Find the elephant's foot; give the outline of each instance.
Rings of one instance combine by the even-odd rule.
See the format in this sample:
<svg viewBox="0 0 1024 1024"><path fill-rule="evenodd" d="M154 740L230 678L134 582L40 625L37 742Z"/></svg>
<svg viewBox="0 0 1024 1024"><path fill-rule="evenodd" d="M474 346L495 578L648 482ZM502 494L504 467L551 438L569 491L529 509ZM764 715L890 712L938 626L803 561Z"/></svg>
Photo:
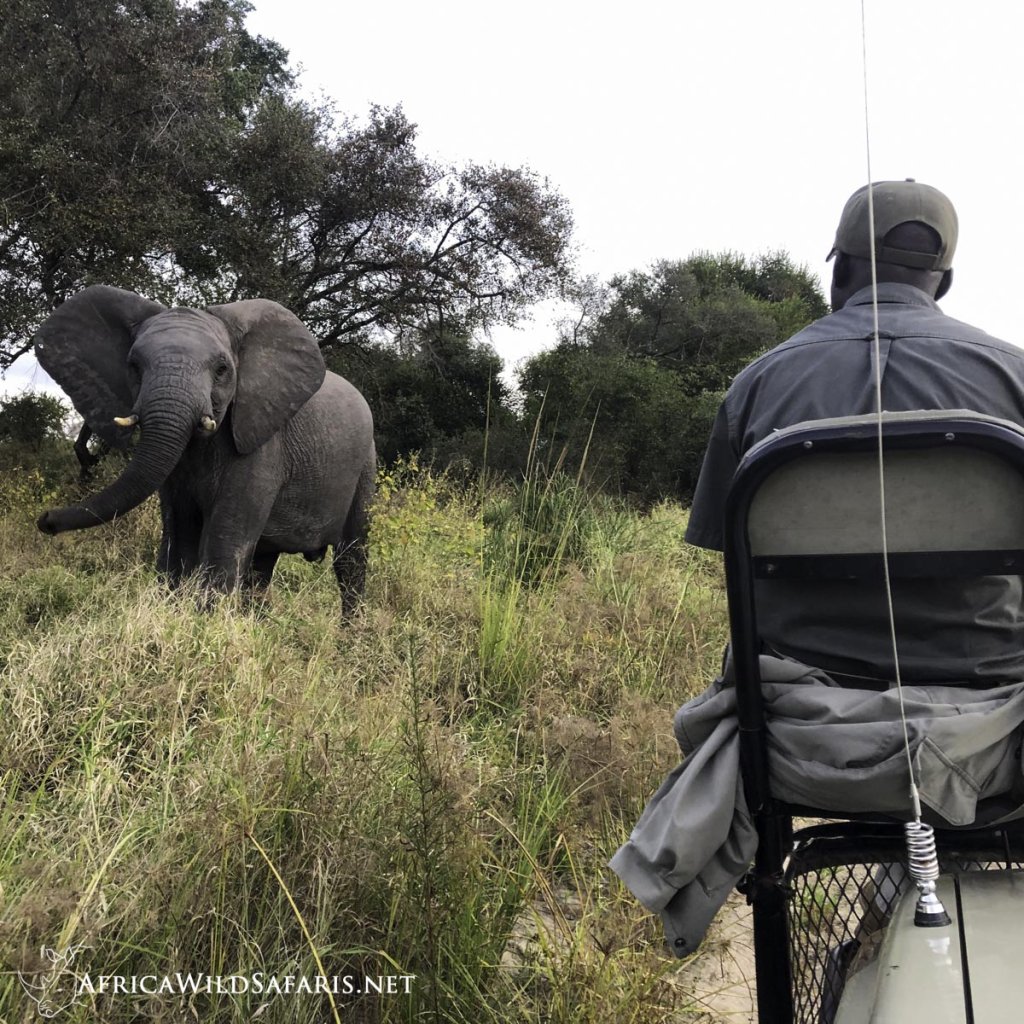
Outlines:
<svg viewBox="0 0 1024 1024"><path fill-rule="evenodd" d="M341 598L341 613L343 622L351 618L359 606L365 589L367 558L365 540L359 540L335 547L332 564L339 587Z"/></svg>

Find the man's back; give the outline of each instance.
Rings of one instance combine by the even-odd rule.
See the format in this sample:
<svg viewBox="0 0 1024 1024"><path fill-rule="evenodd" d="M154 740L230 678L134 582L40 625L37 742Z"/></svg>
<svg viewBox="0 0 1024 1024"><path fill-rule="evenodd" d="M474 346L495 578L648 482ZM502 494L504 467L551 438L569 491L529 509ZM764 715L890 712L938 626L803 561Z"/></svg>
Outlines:
<svg viewBox="0 0 1024 1024"><path fill-rule="evenodd" d="M801 421L873 412L876 407L872 296L870 287L854 293L842 308L812 325L747 367L735 380L719 412L695 496L687 538L692 544L721 549L724 496L741 455L772 431ZM943 315L928 294L907 284L883 283L878 285L882 407L890 411L966 408L1024 424L1024 351ZM907 679L987 682L1024 676L1024 611L1019 577L988 577L983 580L903 583L894 593L901 667ZM765 582L758 590L759 627L766 642L777 651L837 672L886 679L894 674L883 589L865 584Z"/></svg>

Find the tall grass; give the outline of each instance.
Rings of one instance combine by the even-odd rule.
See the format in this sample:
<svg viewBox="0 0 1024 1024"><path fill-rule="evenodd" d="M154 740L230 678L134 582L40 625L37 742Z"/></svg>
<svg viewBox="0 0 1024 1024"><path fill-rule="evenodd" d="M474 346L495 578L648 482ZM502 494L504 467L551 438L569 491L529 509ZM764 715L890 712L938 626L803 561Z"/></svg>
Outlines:
<svg viewBox="0 0 1024 1024"><path fill-rule="evenodd" d="M255 604L233 596L207 604L188 590L169 595L153 577L157 513L147 505L121 523L51 540L36 533L32 521L59 494L44 480L0 484L0 714L0 1022L16 1024L40 1019L18 976L43 978L40 950L83 946L74 966L93 975L239 975L416 976L408 994L145 996L89 992L59 1015L65 1021L471 1022L683 1020L689 1000L665 977L676 965L663 954L658 927L608 874L605 864L676 757L670 713L713 674L724 638L719 566L681 543L686 514L667 504L642 515L535 468L524 484L465 489L412 463L382 475L373 523L369 588L359 615L342 626L334 580L326 567L283 559L268 597Z"/></svg>

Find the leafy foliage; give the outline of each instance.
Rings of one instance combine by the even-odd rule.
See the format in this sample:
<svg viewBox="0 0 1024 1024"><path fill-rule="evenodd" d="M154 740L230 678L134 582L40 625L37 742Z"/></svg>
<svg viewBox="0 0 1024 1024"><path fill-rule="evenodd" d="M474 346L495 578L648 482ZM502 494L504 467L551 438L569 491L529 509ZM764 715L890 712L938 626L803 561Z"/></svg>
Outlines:
<svg viewBox="0 0 1024 1024"><path fill-rule="evenodd" d="M306 151L316 165L265 193L262 207L255 188L238 198L244 251L251 252L251 236L266 237L258 266L252 263L238 279L236 290L278 299L292 309L326 342L347 336L413 338L433 323L441 334L514 321L524 307L558 290L569 276L572 220L565 199L529 170L471 165L456 169L427 160L415 151L415 129L400 110L371 109L365 126L348 121L334 131L322 114L316 137ZM283 216L277 213L284 196Z"/></svg>
<svg viewBox="0 0 1024 1024"><path fill-rule="evenodd" d="M527 169L475 165L450 167L425 159L415 148L415 129L400 109L372 108L361 123L295 98L283 48L245 30L246 0L57 0L9 0L0 29L0 196L0 368L28 349L30 329L59 302L90 282L128 287L166 302L198 304L260 296L282 301L326 341L412 334L432 320L460 330L514 320L525 306L561 287L570 273L572 220L566 202L548 183Z"/></svg>
<svg viewBox="0 0 1024 1024"><path fill-rule="evenodd" d="M40 510L48 504L53 503L60 493L50 482L44 472L35 467L26 469L20 466L18 474L6 476L0 484L0 515L13 515L25 509Z"/></svg>
<svg viewBox="0 0 1024 1024"><path fill-rule="evenodd" d="M532 358L522 370L518 381L525 396L524 411L528 417L541 418L540 444L558 453L568 466L584 466L588 480L613 492L634 494L648 501L667 495L685 495L694 485L720 393L689 393L679 372L663 368L652 358L561 347Z"/></svg>
<svg viewBox="0 0 1024 1024"><path fill-rule="evenodd" d="M590 478L614 490L652 500L664 496L688 497L694 487L716 407L734 375L748 362L828 310L815 278L780 252L748 259L740 255L699 253L683 261L660 261L647 270L618 275L604 287L594 279L577 284L576 313L561 324L559 346L528 361L518 376L528 418L544 417L541 437L573 467L586 463Z"/></svg>
<svg viewBox="0 0 1024 1024"><path fill-rule="evenodd" d="M500 378L501 358L487 345L476 343L465 333L426 331L418 332L414 342L401 347L390 345L346 346L327 352L327 364L357 385L369 402L374 415L379 457L387 464L414 451L447 457L472 454L474 465L480 465L482 438L491 418L506 411L510 398L508 385Z"/></svg>
<svg viewBox="0 0 1024 1024"><path fill-rule="evenodd" d="M771 253L751 259L731 252L715 255L703 252L682 261L660 261L647 271L636 271L614 277L609 284L607 304L594 317L587 339L596 351L616 351L653 358L661 365L684 373L689 391L723 390L745 363L828 311L816 280L804 268L796 267L785 253Z"/></svg>
<svg viewBox="0 0 1024 1024"><path fill-rule="evenodd" d="M39 392L24 392L18 395L0 400L0 444L5 442L37 449L43 442L63 438L64 425L69 413L68 407L54 396Z"/></svg>
<svg viewBox="0 0 1024 1024"><path fill-rule="evenodd" d="M479 566L483 524L475 510L465 511L466 500L451 481L422 468L417 457L413 456L408 459L400 458L378 473L373 511L373 562L396 570L396 575L412 571L411 563L431 562L429 570L441 576L449 575L459 567L473 569ZM465 524L462 533L452 532L450 524L453 508L457 508Z"/></svg>
<svg viewBox="0 0 1024 1024"><path fill-rule="evenodd" d="M281 46L247 34L242 23L248 7L242 0L204 0L189 6L170 0L56 0L8 0L0 27L0 90L6 99L0 114L0 193L5 197L0 224L0 318L5 362L27 347L27 333L43 314L86 283L101 282L132 288L167 299L175 292L175 254L206 237L225 211L220 169L264 93L284 90L290 80Z"/></svg>

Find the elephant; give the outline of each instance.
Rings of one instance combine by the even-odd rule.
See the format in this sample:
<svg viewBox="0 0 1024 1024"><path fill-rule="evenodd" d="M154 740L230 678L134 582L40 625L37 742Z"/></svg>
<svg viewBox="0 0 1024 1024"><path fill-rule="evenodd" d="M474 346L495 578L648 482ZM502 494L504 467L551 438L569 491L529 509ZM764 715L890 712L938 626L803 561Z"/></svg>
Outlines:
<svg viewBox="0 0 1024 1024"><path fill-rule="evenodd" d="M47 535L89 527L118 518L158 491L163 528L156 568L173 588L193 573L218 590L267 587L280 553L302 553L308 560L322 559L330 545L345 614L351 613L362 591L366 572L367 507L373 495L376 467L372 414L362 394L344 378L327 371L318 344L297 317L275 301L250 299L200 309L167 307L126 290L95 284L62 303L39 328L33 342L39 363L65 391L89 428L113 448L126 449L136 427L140 437L121 475L105 489L75 504L43 513L36 525Z"/></svg>

